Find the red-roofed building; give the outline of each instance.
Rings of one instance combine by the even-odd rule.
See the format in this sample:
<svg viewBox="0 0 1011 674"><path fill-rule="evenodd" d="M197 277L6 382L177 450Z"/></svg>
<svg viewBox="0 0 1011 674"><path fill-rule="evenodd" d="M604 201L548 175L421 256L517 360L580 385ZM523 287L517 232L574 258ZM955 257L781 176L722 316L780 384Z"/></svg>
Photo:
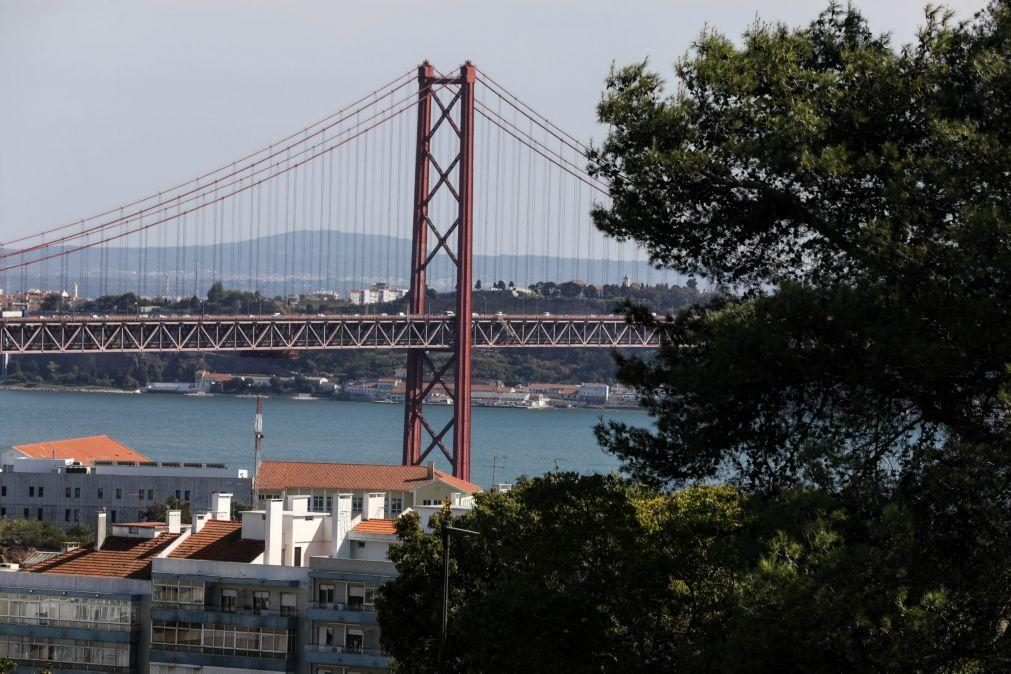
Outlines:
<svg viewBox="0 0 1011 674"><path fill-rule="evenodd" d="M481 490L481 486L457 478L430 465L422 466L276 461L262 461L256 480L256 490L259 502L294 495L306 495L310 498L309 507L312 512L330 512L334 497L340 493L352 494L352 513L362 513L367 494L383 493L385 502L382 511L373 514L370 518L395 517L408 507L427 506L449 503L464 505L472 501L473 495Z"/></svg>

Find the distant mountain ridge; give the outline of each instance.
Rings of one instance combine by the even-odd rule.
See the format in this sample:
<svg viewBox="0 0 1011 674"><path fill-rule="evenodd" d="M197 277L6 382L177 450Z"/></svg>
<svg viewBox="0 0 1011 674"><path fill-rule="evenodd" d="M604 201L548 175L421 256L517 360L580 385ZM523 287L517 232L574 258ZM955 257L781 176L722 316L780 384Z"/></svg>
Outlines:
<svg viewBox="0 0 1011 674"><path fill-rule="evenodd" d="M76 280L80 295L94 297L103 290L109 294L140 290L146 295L203 295L214 279L221 279L227 288L258 291L268 296L313 292L321 290L341 292L382 282L401 287L407 287L411 248L410 239L384 235L304 230L287 234L276 234L245 241L183 246L148 246L146 250L135 246L96 248L71 254L64 265L57 259L47 261L44 279L41 265L0 273L0 287L12 293L25 287L52 290L67 289ZM473 278L487 285L499 280L524 286L541 281L582 280L591 283L620 283L626 274L633 281L682 285L687 278L674 272L660 272L644 262L552 256L474 255ZM428 286L445 291L455 284L455 266L441 250L428 268Z"/></svg>

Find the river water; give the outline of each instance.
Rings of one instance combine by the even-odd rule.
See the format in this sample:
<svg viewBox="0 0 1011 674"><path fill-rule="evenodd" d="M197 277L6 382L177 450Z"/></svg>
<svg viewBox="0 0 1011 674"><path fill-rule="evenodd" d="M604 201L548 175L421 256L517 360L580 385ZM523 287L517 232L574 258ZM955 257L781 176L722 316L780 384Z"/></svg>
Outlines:
<svg viewBox="0 0 1011 674"><path fill-rule="evenodd" d="M249 468L252 462L252 428L255 400L228 396L193 397L176 395L0 390L0 447L63 438L107 434L157 461L219 462L235 468ZM618 462L599 448L593 435L593 427L602 417L647 426L651 419L640 410L547 409L537 410L476 407L472 412L472 480L488 488L494 472L495 481L512 481L518 474L539 475L554 468L589 473L616 470ZM394 404L317 400L268 399L264 404L264 459L380 463L400 463L404 408ZM450 417L448 408L428 407L425 414L435 428L441 428ZM444 458L439 465L449 467Z"/></svg>

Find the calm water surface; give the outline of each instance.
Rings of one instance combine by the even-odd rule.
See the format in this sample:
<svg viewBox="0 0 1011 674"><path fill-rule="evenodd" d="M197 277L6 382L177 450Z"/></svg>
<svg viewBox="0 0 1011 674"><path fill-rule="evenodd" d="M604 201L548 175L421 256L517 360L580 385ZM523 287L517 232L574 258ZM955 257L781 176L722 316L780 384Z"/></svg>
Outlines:
<svg viewBox="0 0 1011 674"><path fill-rule="evenodd" d="M223 462L234 468L250 467L252 460L252 422L255 409L254 399L225 396L195 397L169 395L66 392L0 391L0 446L70 437L107 434L157 461ZM619 464L598 446L591 430L601 417L644 426L651 422L641 410L529 409L474 408L472 415L473 431L472 480L486 486L491 485L493 457L497 457L496 481L511 481L519 474L538 475L555 467L587 473L612 471ZM404 411L400 405L333 401L266 399L264 459L355 462L400 463ZM429 407L426 413L435 427L440 428L449 418L449 409Z"/></svg>

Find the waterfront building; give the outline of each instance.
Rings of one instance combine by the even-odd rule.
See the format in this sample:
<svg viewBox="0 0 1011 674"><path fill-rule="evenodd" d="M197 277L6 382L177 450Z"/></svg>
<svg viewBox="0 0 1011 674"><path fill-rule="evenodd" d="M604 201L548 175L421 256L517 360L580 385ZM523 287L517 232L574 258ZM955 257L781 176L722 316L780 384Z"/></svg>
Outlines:
<svg viewBox="0 0 1011 674"><path fill-rule="evenodd" d="M607 404L609 397L609 385L600 383L584 383L579 386L576 397L579 401L585 404Z"/></svg>
<svg viewBox="0 0 1011 674"><path fill-rule="evenodd" d="M367 289L353 289L348 291L348 298L351 304L356 305L364 305L391 302L398 300L406 295L406 290L398 288L391 287L384 283L378 283Z"/></svg>
<svg viewBox="0 0 1011 674"><path fill-rule="evenodd" d="M377 494L383 494L382 510L384 517L395 518L406 509L450 503L454 505L472 504L474 494L482 490L480 486L458 478L435 468L433 462L420 466L279 461L262 461L257 480L257 503L261 504L270 499L282 499L292 495L304 495L310 498L310 510L314 512L329 512L336 496L342 493L351 494L351 514L356 515L364 512L372 519L379 518L375 511L371 513L365 509L367 502L378 508Z"/></svg>
<svg viewBox="0 0 1011 674"><path fill-rule="evenodd" d="M250 500L251 486L246 470L232 471L223 464L201 463L155 462L110 437L98 436L19 445L0 452L0 517L17 517L48 522L66 528L82 523L92 524L100 511L108 512L110 522L139 521L149 506L164 503L171 497L190 504L193 513L211 508L211 500L213 492L226 491L240 495L243 500Z"/></svg>

